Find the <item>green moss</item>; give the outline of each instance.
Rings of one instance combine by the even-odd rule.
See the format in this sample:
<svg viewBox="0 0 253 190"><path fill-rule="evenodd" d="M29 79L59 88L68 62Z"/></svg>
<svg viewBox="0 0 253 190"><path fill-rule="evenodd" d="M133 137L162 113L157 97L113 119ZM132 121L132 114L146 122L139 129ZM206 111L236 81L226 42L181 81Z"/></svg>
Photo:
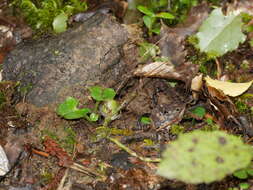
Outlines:
<svg viewBox="0 0 253 190"><path fill-rule="evenodd" d="M54 176L51 172L44 170L43 169L40 175L41 175L41 180L44 184L48 184L49 183L53 180Z"/></svg>
<svg viewBox="0 0 253 190"><path fill-rule="evenodd" d="M196 36L192 35L193 36L189 36L186 40L188 53L187 57L186 57L188 61L192 62L194 64L199 65L199 71L204 74L213 76L214 75L216 74L216 65L214 60L209 57L204 53L202 53L197 49L196 49L194 45L196 45L198 42L198 38L197 40Z"/></svg>
<svg viewBox="0 0 253 190"><path fill-rule="evenodd" d="M17 8L20 9L27 22L31 27L39 32L42 32L53 31L52 24L55 18L62 13L66 14L67 16L68 17L78 12L82 12L86 10L87 9L87 5L85 1L73 0L43 0L39 1L33 0L13 0L12 5Z"/></svg>
<svg viewBox="0 0 253 190"><path fill-rule="evenodd" d="M73 152L75 144L76 144L76 134L74 130L70 127L65 127L64 130L66 133L66 137L60 141L64 149L68 151L69 152Z"/></svg>
<svg viewBox="0 0 253 190"><path fill-rule="evenodd" d="M0 109L1 107L6 101L6 99L4 93L0 91Z"/></svg>
<svg viewBox="0 0 253 190"><path fill-rule="evenodd" d="M58 130L57 130L54 128L50 129L46 129L41 132L41 135L42 139L46 136L48 136L54 140L65 150L70 153L72 153L74 149L74 147L77 141L76 140L76 136L77 136L75 132L71 127L65 126L64 127L58 126Z"/></svg>
<svg viewBox="0 0 253 190"><path fill-rule="evenodd" d="M241 113L246 113L249 109L248 105L246 104L244 100L240 100L240 99L235 102L235 103L237 110Z"/></svg>
<svg viewBox="0 0 253 190"><path fill-rule="evenodd" d="M174 135L178 135L184 132L185 129L184 126L175 124L173 125L172 125L170 129L170 133Z"/></svg>
<svg viewBox="0 0 253 190"><path fill-rule="evenodd" d="M250 68L250 64L247 60L243 60L243 61L240 66L243 70L248 70Z"/></svg>
<svg viewBox="0 0 253 190"><path fill-rule="evenodd" d="M26 85L21 87L21 85L18 89L18 91L22 94L20 95L25 96L32 88L32 83L31 85L30 83Z"/></svg>

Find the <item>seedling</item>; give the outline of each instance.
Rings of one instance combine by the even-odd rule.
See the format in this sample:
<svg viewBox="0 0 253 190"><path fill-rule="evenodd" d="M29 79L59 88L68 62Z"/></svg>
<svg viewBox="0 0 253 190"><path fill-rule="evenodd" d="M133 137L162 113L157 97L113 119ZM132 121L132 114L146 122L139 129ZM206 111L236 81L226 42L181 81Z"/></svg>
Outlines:
<svg viewBox="0 0 253 190"><path fill-rule="evenodd" d="M147 124L145 125L151 124L151 119L148 117L144 117L143 115L143 118L142 116L140 122L143 124Z"/></svg>
<svg viewBox="0 0 253 190"><path fill-rule="evenodd" d="M65 101L57 107L57 114L63 117L63 118L71 120L72 119L77 119L84 118L90 121L94 122L98 120L100 115L98 111L102 112L101 113L105 118L105 123L107 123L110 121L115 119L119 110L118 109L119 105L118 104L115 100L113 100L116 94L114 90L110 88L103 88L98 86L94 86L89 88L90 93L92 98L97 101L96 102L94 108L95 109L83 108L81 109L77 108L78 104L78 100L72 97L67 97ZM104 103L101 106L99 111L98 109L100 105L100 103Z"/></svg>
<svg viewBox="0 0 253 190"><path fill-rule="evenodd" d="M147 7L140 5L137 8L138 10L144 14L146 14L143 17L143 21L145 25L148 29L149 30L149 34L151 37L152 33L159 34L160 32L161 24L157 21L161 19L166 19L170 20L176 18L170 13L166 12L162 12L156 13L151 9L150 9Z"/></svg>
<svg viewBox="0 0 253 190"><path fill-rule="evenodd" d="M191 113L197 116L197 117L202 119L205 115L206 111L204 107L198 106L200 107L197 107L191 111Z"/></svg>
<svg viewBox="0 0 253 190"><path fill-rule="evenodd" d="M240 179L246 179L251 176L253 176L253 169L251 168L244 168L246 169L242 169L237 171L233 173L233 177L234 176Z"/></svg>

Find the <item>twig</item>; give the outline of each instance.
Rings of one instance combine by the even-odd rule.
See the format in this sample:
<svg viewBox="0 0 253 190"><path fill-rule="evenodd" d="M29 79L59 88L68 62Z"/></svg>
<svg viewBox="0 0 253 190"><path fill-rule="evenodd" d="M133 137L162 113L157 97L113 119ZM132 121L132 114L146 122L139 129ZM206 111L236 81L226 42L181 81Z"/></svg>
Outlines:
<svg viewBox="0 0 253 190"><path fill-rule="evenodd" d="M133 151L124 145L116 139L114 138L108 137L106 138L113 142L117 145L122 149L128 153L132 156L136 157L141 160L145 162L161 162L161 159L160 158L156 158L152 159L153 158L144 157L137 155L137 153Z"/></svg>
<svg viewBox="0 0 253 190"><path fill-rule="evenodd" d="M215 61L217 68L217 79L219 80L220 79L222 74L222 70L221 65L218 59L216 58L215 57Z"/></svg>
<svg viewBox="0 0 253 190"><path fill-rule="evenodd" d="M49 157L49 154L45 152L34 149L32 149L32 153L45 157Z"/></svg>
<svg viewBox="0 0 253 190"><path fill-rule="evenodd" d="M67 168L63 177L62 178L60 183L57 189L58 190L62 190L64 186L65 181L68 175L69 169Z"/></svg>
<svg viewBox="0 0 253 190"><path fill-rule="evenodd" d="M95 171L91 169L77 163L73 163L69 168L73 169L80 172L87 174L92 174L92 175L100 177L104 179L105 178L107 177L103 175L98 173Z"/></svg>

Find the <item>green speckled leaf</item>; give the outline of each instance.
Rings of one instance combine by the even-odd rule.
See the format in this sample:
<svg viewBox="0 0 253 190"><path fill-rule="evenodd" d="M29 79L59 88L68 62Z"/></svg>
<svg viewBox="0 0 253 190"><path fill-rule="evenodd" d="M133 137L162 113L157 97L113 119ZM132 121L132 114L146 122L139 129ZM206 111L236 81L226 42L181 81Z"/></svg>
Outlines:
<svg viewBox="0 0 253 190"><path fill-rule="evenodd" d="M160 175L169 179L176 179L184 182L193 184L204 183L208 183L223 179L226 175L230 174L239 169L247 167L250 163L252 156L252 148L248 145L244 144L241 139L235 136L224 133L226 132L216 131L209 132L205 131L194 131L193 133L181 134L177 140L169 144L166 150L163 154L163 159L160 164L157 173Z"/></svg>
<svg viewBox="0 0 253 190"><path fill-rule="evenodd" d="M213 10L209 17L204 21L200 28L198 33L196 35L200 42L196 45L202 52L206 52L210 57L216 57L221 56L228 52L236 49L240 43L245 42L246 36L242 33L241 29L243 24L241 20L241 16L234 13L227 15L228 16L223 15L221 8L216 8L218 9Z"/></svg>

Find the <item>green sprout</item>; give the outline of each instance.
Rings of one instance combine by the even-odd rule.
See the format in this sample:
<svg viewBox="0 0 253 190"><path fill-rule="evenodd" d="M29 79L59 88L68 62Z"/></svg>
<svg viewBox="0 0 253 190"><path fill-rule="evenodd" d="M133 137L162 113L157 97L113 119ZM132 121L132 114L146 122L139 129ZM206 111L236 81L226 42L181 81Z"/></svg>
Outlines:
<svg viewBox="0 0 253 190"><path fill-rule="evenodd" d="M114 100L116 93L113 89L109 88L104 88L97 86L92 86L94 87L89 87L89 89L91 96L96 102L94 107L92 110L88 108L83 108L79 109L78 106L79 103L78 100L72 97L67 97L65 101L59 105L56 111L58 115L59 115L65 119L71 120L72 119L77 119L84 118L88 120L88 121L97 122L101 114L105 119L105 125L109 122L117 118L118 114L119 108L118 102ZM100 106L101 102L103 104ZM100 108L100 110L97 109ZM97 112L100 111L100 113Z"/></svg>

